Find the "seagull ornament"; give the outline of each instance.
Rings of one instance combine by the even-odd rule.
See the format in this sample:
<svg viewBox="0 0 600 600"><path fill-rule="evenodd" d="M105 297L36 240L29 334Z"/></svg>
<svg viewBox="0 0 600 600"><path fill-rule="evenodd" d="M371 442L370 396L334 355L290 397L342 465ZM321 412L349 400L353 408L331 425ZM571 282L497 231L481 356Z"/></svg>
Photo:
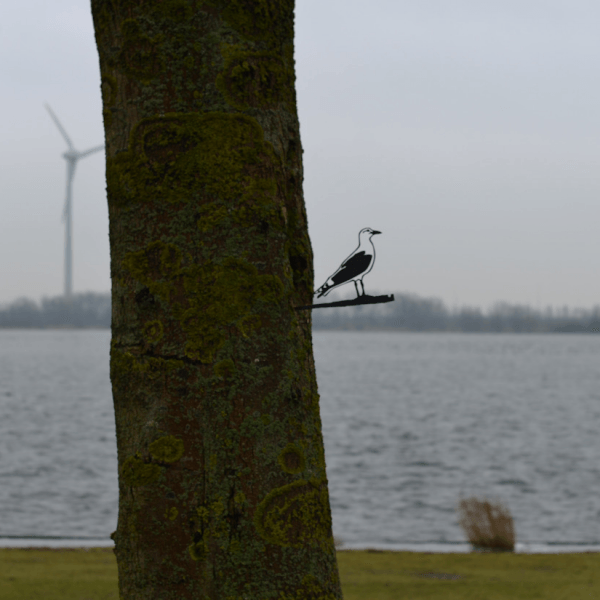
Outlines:
<svg viewBox="0 0 600 600"><path fill-rule="evenodd" d="M363 277L371 271L374 265L375 259L375 248L371 237L382 232L368 228L364 228L359 233L359 244L352 254L347 257L335 273L330 276L327 280L315 293L318 298L325 296L333 289L351 281L354 283L355 289L358 297L365 295ZM362 290L362 294L359 288L359 283Z"/></svg>

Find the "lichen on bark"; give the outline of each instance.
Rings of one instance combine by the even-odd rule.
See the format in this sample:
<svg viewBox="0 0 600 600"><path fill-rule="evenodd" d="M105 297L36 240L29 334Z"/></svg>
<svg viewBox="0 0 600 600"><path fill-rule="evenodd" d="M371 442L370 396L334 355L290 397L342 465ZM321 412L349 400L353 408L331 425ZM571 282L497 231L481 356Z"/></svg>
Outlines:
<svg viewBox="0 0 600 600"><path fill-rule="evenodd" d="M121 597L128 600L238 599L341 598L331 524L309 315L297 313L293 307L310 303L313 287L312 254L302 193L302 156L294 88L292 0L91 0L100 63L106 145L113 300L111 366L120 474L119 517L115 539Z"/></svg>

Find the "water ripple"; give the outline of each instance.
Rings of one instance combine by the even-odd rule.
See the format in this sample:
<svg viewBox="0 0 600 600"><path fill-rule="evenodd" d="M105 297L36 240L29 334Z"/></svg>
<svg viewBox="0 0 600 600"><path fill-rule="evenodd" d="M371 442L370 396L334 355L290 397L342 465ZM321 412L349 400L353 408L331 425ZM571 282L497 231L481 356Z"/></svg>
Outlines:
<svg viewBox="0 0 600 600"><path fill-rule="evenodd" d="M600 414L600 336L489 335L319 332L314 337L334 529L348 547L397 545L406 542L455 542L463 539L455 509L461 495L486 495L506 502L514 516L518 540L525 543L562 542L596 543L600 538L600 446L596 429ZM107 537L116 527L117 497L115 428L108 371L109 331L6 331L0 333L0 535Z"/></svg>

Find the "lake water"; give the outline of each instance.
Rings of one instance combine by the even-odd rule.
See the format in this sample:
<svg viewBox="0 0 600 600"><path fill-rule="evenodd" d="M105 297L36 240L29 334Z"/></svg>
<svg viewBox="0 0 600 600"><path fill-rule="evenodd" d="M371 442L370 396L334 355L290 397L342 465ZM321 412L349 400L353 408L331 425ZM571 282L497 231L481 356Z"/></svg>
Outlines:
<svg viewBox="0 0 600 600"><path fill-rule="evenodd" d="M517 537L522 548L551 544L600 544L600 335L535 335L419 334L395 332L348 332L316 331L314 340L335 536L349 547L418 547L428 543L441 547L465 540L457 521L456 506L461 496L482 495L505 502L514 517ZM114 422L108 369L109 331L0 331L0 536L107 539L116 526L118 493Z"/></svg>

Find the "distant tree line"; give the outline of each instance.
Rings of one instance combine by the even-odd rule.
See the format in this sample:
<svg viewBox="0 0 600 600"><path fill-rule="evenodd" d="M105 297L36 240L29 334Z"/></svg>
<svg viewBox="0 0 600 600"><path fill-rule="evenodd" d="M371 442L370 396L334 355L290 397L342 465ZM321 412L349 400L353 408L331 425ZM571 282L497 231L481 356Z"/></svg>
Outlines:
<svg viewBox="0 0 600 600"><path fill-rule="evenodd" d="M525 305L514 305L504 302L495 304L489 311L484 312L480 308L466 307L449 310L441 300L433 298L423 298L413 294L396 293L394 302L377 305L370 305L332 309L321 309L313 310L313 329L392 330L410 331L485 332L521 332L526 333L559 332L583 332L600 333L600 304L592 309L547 308L542 310L537 310Z"/></svg>
<svg viewBox="0 0 600 600"><path fill-rule="evenodd" d="M396 293L395 302L384 304L342 308L313 310L313 329L378 330L480 332L505 332L540 333L545 332L600 333L600 304L592 309L547 308L542 310L534 309L528 306L498 303L485 312L478 308L466 307L449 310L441 300L433 298L423 298L413 294ZM42 299L40 304L24 297L0 309L0 328L109 328L111 320L111 301L110 294L88 292L74 295L69 302L63 296Z"/></svg>
<svg viewBox="0 0 600 600"><path fill-rule="evenodd" d="M0 328L109 328L111 320L111 301L109 293L98 293L89 292L85 293L75 294L69 300L62 296L42 299L40 303L26 298L19 299L5 307L0 307Z"/></svg>

